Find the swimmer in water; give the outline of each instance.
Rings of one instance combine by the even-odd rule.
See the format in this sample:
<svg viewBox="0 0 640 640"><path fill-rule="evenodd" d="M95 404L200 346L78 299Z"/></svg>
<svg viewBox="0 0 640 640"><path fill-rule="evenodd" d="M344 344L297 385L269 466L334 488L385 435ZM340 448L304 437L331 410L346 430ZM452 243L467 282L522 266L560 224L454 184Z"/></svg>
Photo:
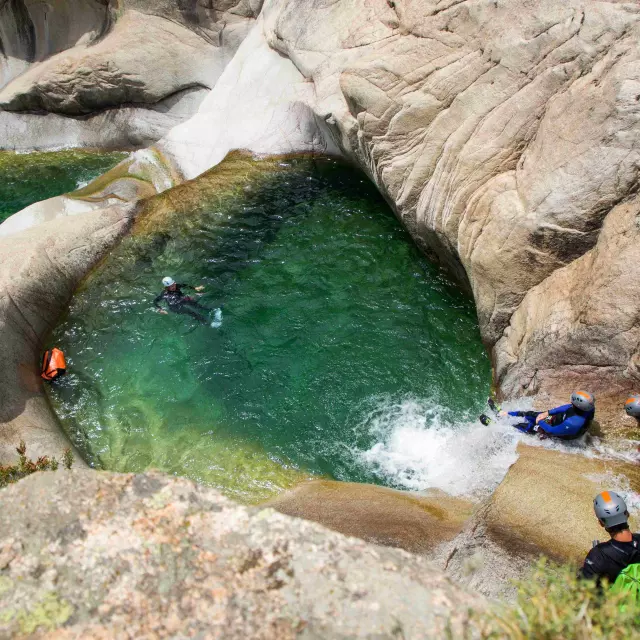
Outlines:
<svg viewBox="0 0 640 640"><path fill-rule="evenodd" d="M203 290L205 286L200 286L194 287L187 284L178 284L172 278L167 276L161 281L165 289L154 299L154 305L158 310L159 313L166 314L170 311L175 313L188 315L205 325L209 323L208 319L200 311L207 313L213 310L202 305L195 299L183 293L182 289L189 289L199 292ZM166 303L168 311L160 305L163 300Z"/></svg>

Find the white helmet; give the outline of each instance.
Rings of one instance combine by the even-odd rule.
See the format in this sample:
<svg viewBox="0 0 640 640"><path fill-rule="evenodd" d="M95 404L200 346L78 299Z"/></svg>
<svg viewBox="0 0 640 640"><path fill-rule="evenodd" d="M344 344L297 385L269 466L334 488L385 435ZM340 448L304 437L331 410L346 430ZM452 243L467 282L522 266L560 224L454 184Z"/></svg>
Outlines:
<svg viewBox="0 0 640 640"><path fill-rule="evenodd" d="M172 277L167 276L163 278L162 282L163 286L168 287L169 287L176 283L175 282Z"/></svg>

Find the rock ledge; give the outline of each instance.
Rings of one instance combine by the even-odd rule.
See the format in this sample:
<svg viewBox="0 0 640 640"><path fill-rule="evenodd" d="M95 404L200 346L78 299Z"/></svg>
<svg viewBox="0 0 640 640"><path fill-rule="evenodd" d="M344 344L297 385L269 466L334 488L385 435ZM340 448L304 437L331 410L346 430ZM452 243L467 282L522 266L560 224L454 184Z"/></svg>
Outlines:
<svg viewBox="0 0 640 640"><path fill-rule="evenodd" d="M184 480L153 473L134 475L73 471L36 474L0 492L0 637L21 637L34 634L57 638L168 637L222 637L226 638L361 637L460 637L469 623L470 610L483 610L487 601L456 586L424 559L399 550L381 548L330 531L316 524L282 515L272 510L238 506L214 491Z"/></svg>

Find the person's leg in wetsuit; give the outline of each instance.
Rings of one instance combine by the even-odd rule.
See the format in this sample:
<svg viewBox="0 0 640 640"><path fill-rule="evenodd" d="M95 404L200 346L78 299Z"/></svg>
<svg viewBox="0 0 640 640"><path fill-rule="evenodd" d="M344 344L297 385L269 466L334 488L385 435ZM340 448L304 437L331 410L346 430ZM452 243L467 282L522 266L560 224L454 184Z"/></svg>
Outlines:
<svg viewBox="0 0 640 640"><path fill-rule="evenodd" d="M183 305L187 305L195 309L207 312L213 311L213 309L200 304L198 301L190 297L184 300Z"/></svg>
<svg viewBox="0 0 640 640"><path fill-rule="evenodd" d="M175 306L170 309L175 313L183 315L187 315L193 318L202 324L208 324L208 319L199 313L194 309L190 307L185 304L175 305Z"/></svg>
<svg viewBox="0 0 640 640"><path fill-rule="evenodd" d="M534 433L534 428L536 424L536 419L540 412L534 411L513 411L508 413L509 416L520 417L524 418L525 420L514 425L513 426L521 431L525 433Z"/></svg>

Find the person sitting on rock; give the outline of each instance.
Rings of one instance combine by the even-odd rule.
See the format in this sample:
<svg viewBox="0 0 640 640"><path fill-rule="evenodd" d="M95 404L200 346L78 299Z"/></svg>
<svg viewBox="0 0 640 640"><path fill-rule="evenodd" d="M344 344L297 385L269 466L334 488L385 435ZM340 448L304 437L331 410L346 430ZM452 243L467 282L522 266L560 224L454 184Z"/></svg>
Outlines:
<svg viewBox="0 0 640 640"><path fill-rule="evenodd" d="M190 289L199 292L203 290L205 286L200 286L194 287L187 284L177 284L172 278L167 276L162 281L164 289L154 300L154 305L158 310L159 313L165 314L169 313L159 304L163 301L166 302L168 310L175 313L188 315L204 324L208 323L208 319L196 310L208 312L212 310L199 304L199 302L191 297L184 294L182 289Z"/></svg>
<svg viewBox="0 0 640 640"><path fill-rule="evenodd" d="M566 404L544 412L528 411L501 411L497 414L504 417L508 416L525 418L522 422L512 425L526 433L537 433L542 436L549 436L562 439L574 439L583 435L587 430L595 412L595 400L591 394L583 391L576 391L571 395L570 404Z"/></svg>
<svg viewBox="0 0 640 640"><path fill-rule="evenodd" d="M632 534L629 528L628 521L629 515L625 501L620 495L612 491L603 491L594 498L594 510L599 523L609 533L610 539L603 543L594 542L594 546L587 555L583 565L579 572L580 577L597 581L599 586L604 578L612 585L615 583L635 580L633 575L640 567L631 567L640 564L640 533Z"/></svg>

